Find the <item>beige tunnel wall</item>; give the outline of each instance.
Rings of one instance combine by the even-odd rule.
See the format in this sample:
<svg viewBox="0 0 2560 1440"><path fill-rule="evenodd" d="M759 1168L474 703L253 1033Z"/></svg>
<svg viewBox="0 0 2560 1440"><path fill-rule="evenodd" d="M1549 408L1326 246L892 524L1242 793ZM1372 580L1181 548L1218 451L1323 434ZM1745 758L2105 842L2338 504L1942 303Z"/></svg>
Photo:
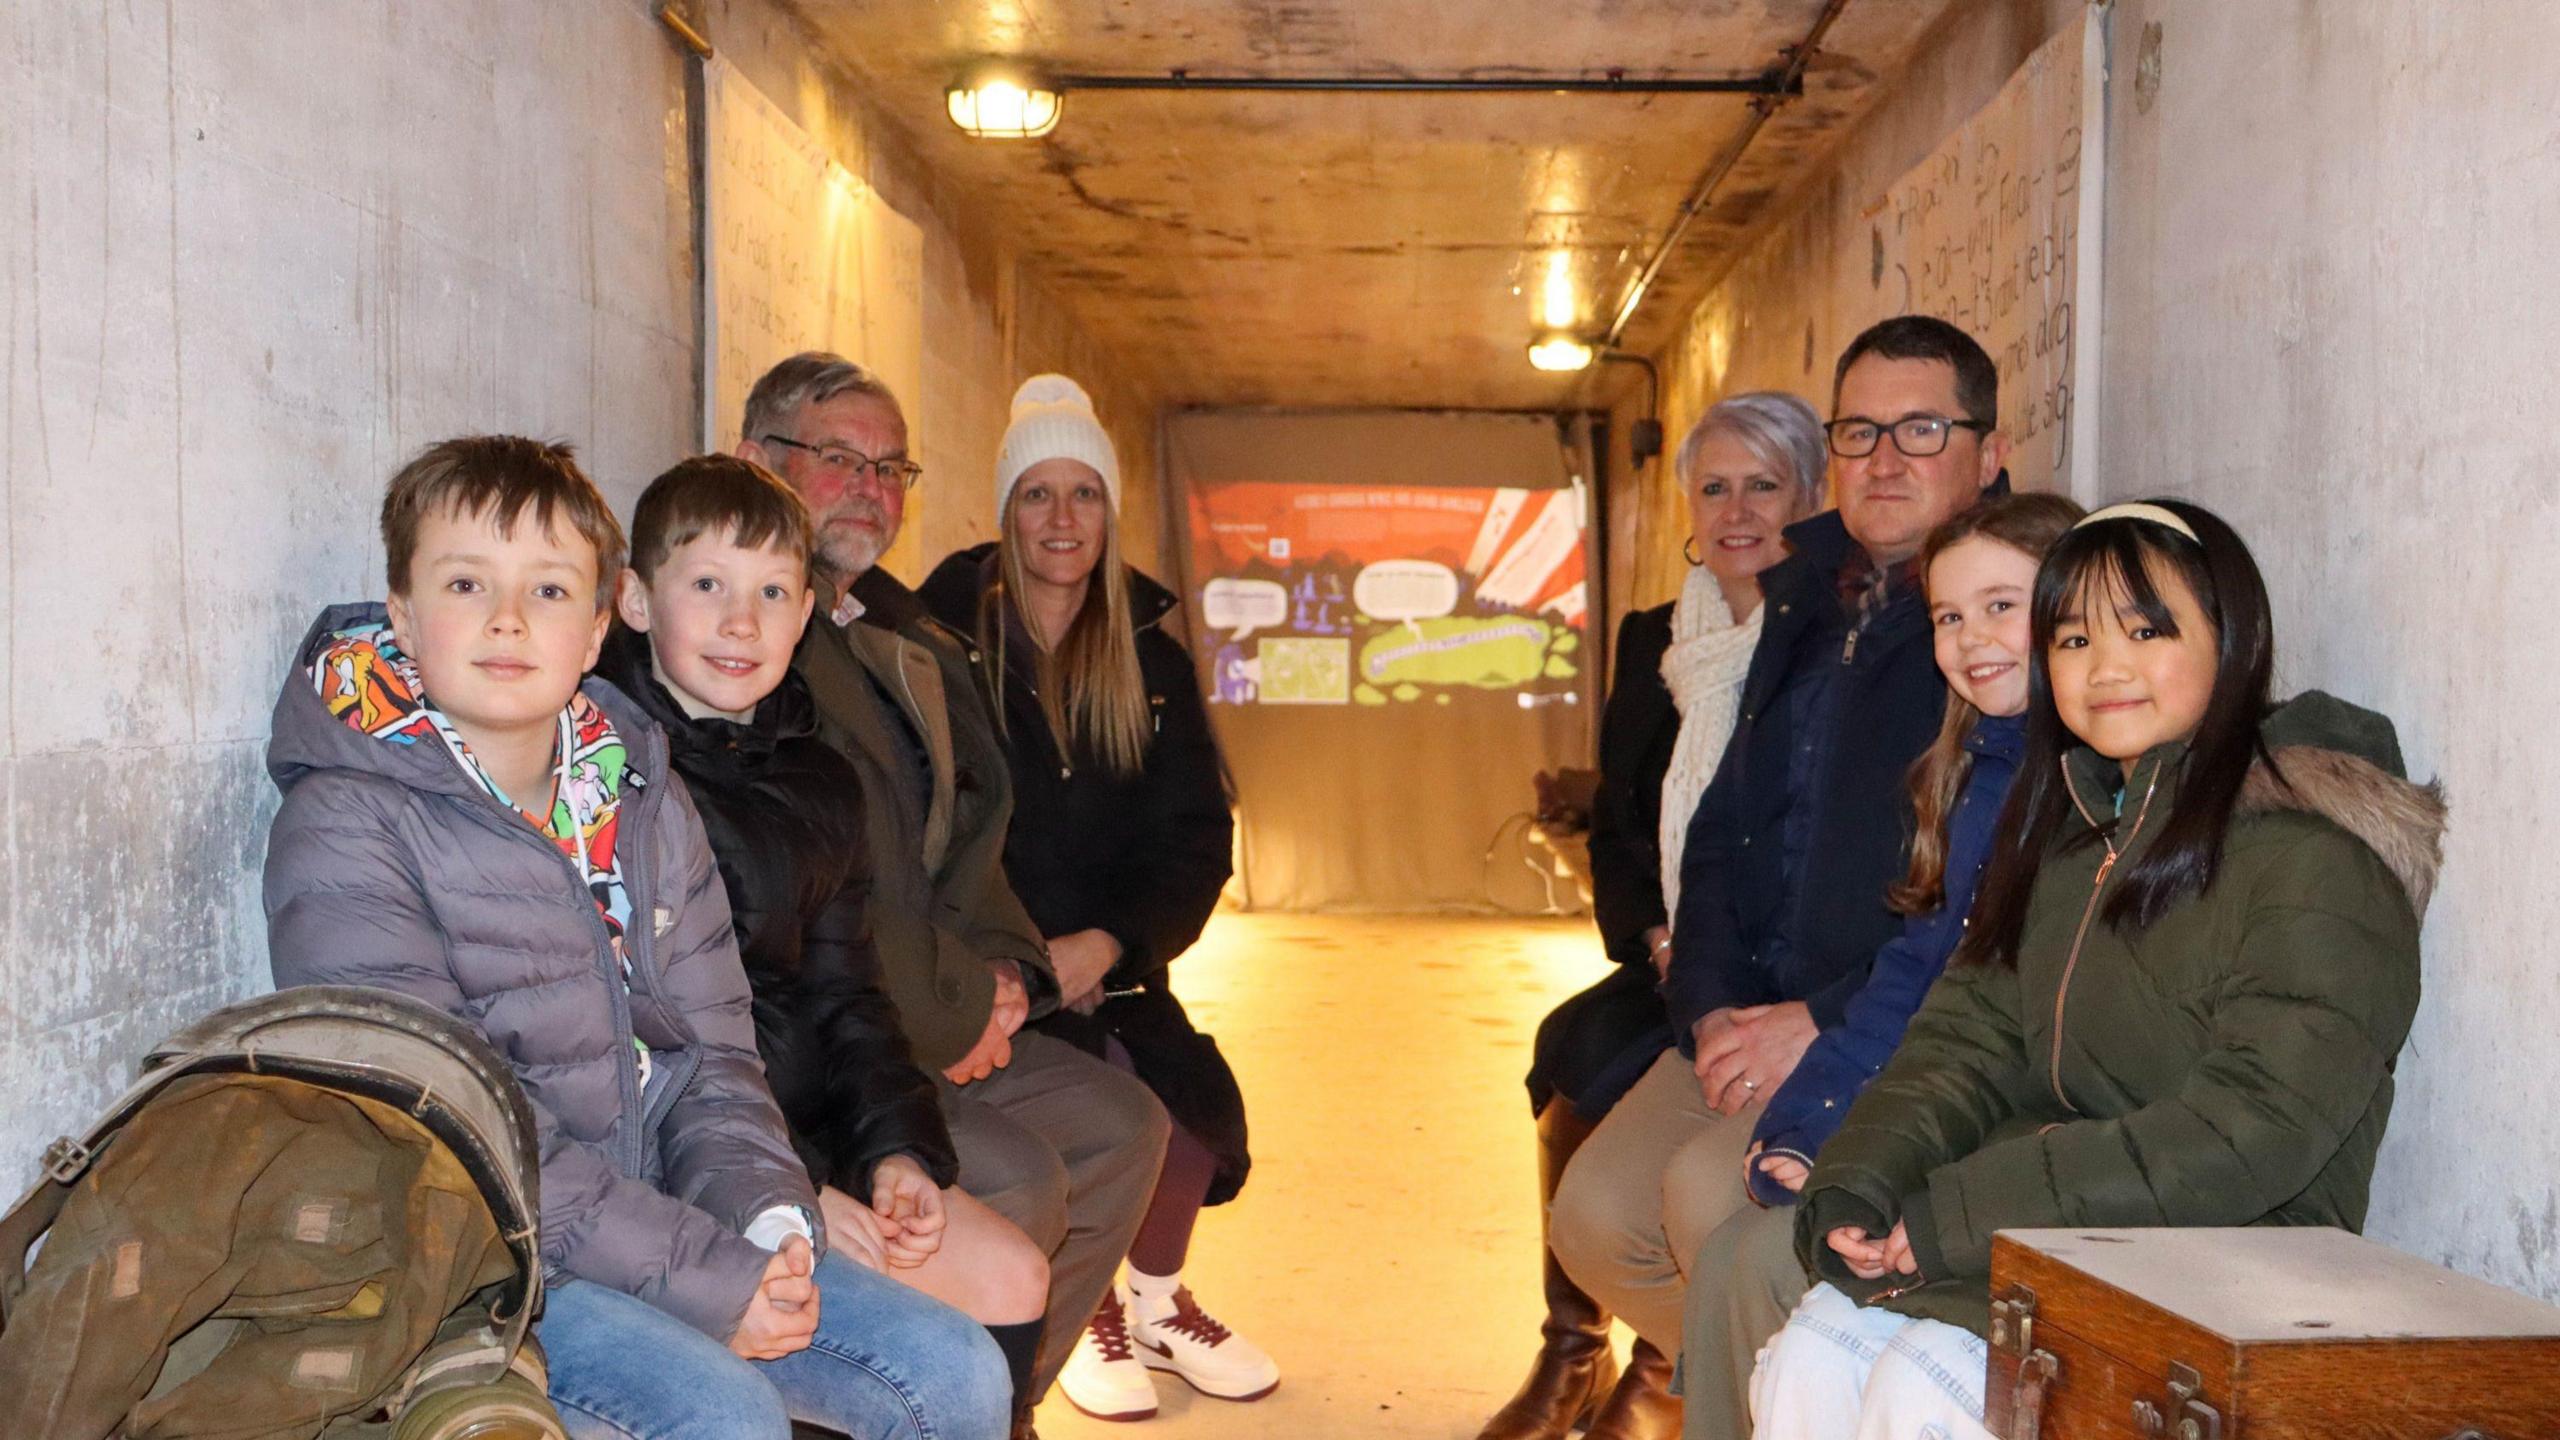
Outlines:
<svg viewBox="0 0 2560 1440"><path fill-rule="evenodd" d="M2098 500L2167 493L2196 499L2229 516L2253 545L2275 596L2280 691L2324 687L2395 718L2412 772L2445 780L2455 805L2444 880L2427 921L2425 999L2407 1050L2369 1223L2378 1238L2486 1277L2560 1300L2560 1068L2551 1037L2560 1033L2560 889L2549 882L2546 839L2560 819L2560 756L2547 737L2560 702L2548 630L2560 565L2549 537L2560 512L2539 380L2551 370L2545 298L2560 286L2560 188L2550 183L2560 138L2550 79L2560 12L2539 0L2420 6L2396 0L2119 0L2112 9L2099 453L2079 482ZM1846 339L1820 286L1831 246L1863 242L1863 206L1995 94L2010 72L2080 8L2076 0L1957 6L1882 105L1682 326L1663 354L1669 443L1718 395L1763 385L1795 389L1826 409L1831 361ZM1612 608L1658 603L1676 593L1685 520L1663 464L1630 481L1621 454L1610 512Z"/></svg>
<svg viewBox="0 0 2560 1440"><path fill-rule="evenodd" d="M268 713L287 653L322 604L381 592L373 514L384 478L423 442L454 433L505 428L571 440L619 506L694 443L693 280L684 61L642 0L319 0L267 6L257 25L189 0L50 0L0 6L0 455L0 1181L14 1186L46 1139L93 1114L145 1046L195 1013L266 986L258 876L274 794L262 768ZM1134 557L1160 565L1152 394L1012 267L999 219L971 213L938 187L844 82L814 67L796 21L763 0L734 0L709 15L724 51L925 230L928 361L917 439L931 466L914 549L923 560L994 532L991 469L1014 383L1039 369L1062 368L1091 383L1122 450Z"/></svg>
<svg viewBox="0 0 2560 1440"><path fill-rule="evenodd" d="M1680 550L1688 522L1669 463L1690 425L1720 397L1752 389L1792 390L1828 416L1832 367L1838 353L1872 315L1829 292L1835 253L1867 244L1870 204L1994 96L2020 64L2082 9L2080 0L1991 0L1954 6L1869 115L1759 235L1731 271L1678 324L1660 356L1665 455L1638 474L1628 469L1623 444L1628 422L1640 414L1640 392L1622 392L1614 428L1620 447L1611 469L1609 576L1612 612L1658 605L1676 597L1685 565Z"/></svg>
<svg viewBox="0 0 2560 1440"><path fill-rule="evenodd" d="M998 205L973 204L918 161L910 142L866 104L844 72L822 61L803 22L775 0L713 0L704 7L709 36L721 54L899 211L925 228L926 249L924 394L911 403L926 478L910 501L910 529L889 567L911 582L950 551L996 537L993 473L1015 386L1032 374L1058 370L1084 383L1114 441L1123 477L1120 517L1131 561L1165 578L1171 562L1156 457L1160 356L1114 356L1087 338L1063 306L1022 269L1006 246L1007 216Z"/></svg>
<svg viewBox="0 0 2560 1440"><path fill-rule="evenodd" d="M2560 753L2550 740L2560 695L2551 630L2560 569L2547 377L2553 369L2548 297L2560 286L2560 116L2552 87L2560 11L2538 0L2416 5L2379 0L2233 5L2213 0L2123 0L2115 7L2101 495L2177 494L2216 508L2252 542L2275 599L2279 690L2318 685L2392 715L2413 772L2442 778L2454 804L2445 876L2427 921L2425 991L2377 1181L2371 1227L2380 1238L2503 1282L2560 1300L2560 961L2560 893L2547 855L2560 812Z"/></svg>
<svg viewBox="0 0 2560 1440"><path fill-rule="evenodd" d="M447 433L504 428L575 440L595 473L625 485L683 451L693 402L688 232L681 67L638 5L304 4L250 26L209 5L85 1L0 6L0 284L5 286L5 644L0 653L0 1174L14 1190L45 1139L91 1117L151 1041L207 1007L266 987L258 877L274 795L262 768L268 716L286 654L324 602L380 595L383 571L371 525L382 482L405 454Z"/></svg>

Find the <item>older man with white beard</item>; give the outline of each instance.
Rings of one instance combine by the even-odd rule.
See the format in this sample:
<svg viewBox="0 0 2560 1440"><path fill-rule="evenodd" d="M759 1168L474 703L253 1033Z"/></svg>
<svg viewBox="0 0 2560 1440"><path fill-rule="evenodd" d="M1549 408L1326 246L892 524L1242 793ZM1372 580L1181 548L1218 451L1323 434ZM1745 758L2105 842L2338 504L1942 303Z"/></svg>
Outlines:
<svg viewBox="0 0 2560 1440"><path fill-rule="evenodd" d="M1018 1436L1104 1294L1142 1219L1162 1161L1170 1124L1160 1103L1136 1078L1023 1024L1057 1004L1057 988L1043 940L1011 889L1000 863L1012 802L1007 762L968 642L931 620L913 592L877 566L898 533L908 489L919 479L899 402L875 376L838 356L810 351L782 361L757 382L747 401L739 455L774 470L808 502L817 530L820 603L795 658L819 706L821 734L861 770L874 877L870 914L883 972L919 1062L941 1072L942 1103L960 1158L959 1186L1020 1226L1052 1257L1047 1329L1016 1426Z"/></svg>

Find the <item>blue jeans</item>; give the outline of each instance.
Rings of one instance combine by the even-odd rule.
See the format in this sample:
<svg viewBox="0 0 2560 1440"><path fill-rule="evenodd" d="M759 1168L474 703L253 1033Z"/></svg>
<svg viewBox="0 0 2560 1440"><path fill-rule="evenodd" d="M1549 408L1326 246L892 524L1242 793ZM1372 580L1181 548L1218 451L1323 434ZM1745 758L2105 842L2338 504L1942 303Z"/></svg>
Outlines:
<svg viewBox="0 0 2560 1440"><path fill-rule="evenodd" d="M1011 1388L1002 1356L984 1328L955 1310L889 1278L829 1254L819 1260L820 1320L811 1346L775 1361L747 1361L694 1328L637 1298L587 1281L567 1280L550 1289L538 1332L550 1367L550 1393L575 1440L787 1440L794 1420L838 1431L854 1440L1003 1440L1010 1423Z"/></svg>

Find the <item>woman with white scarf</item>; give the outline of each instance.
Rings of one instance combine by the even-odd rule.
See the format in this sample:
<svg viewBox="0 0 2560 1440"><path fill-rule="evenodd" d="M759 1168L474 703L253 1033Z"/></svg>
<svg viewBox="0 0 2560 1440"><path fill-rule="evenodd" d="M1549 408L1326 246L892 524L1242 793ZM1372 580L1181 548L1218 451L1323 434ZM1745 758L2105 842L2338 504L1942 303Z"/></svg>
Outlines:
<svg viewBox="0 0 2560 1440"><path fill-rule="evenodd" d="M1682 843L1692 814L1731 736L1741 686L1761 628L1757 575L1787 554L1781 530L1819 507L1827 453L1819 416L1803 399L1779 391L1729 397L1709 410L1682 441L1672 468L1688 504L1687 573L1677 602L1626 615L1619 632L1614 685L1604 713L1600 746L1601 781L1590 834L1595 920L1617 972L1560 1005L1540 1026L1528 1082L1539 1135L1542 1216L1568 1160L1608 1110L1674 1040L1657 984L1668 958ZM1586 1440L1651 1440L1678 1432L1679 1404L1666 1393L1672 1362L1651 1343L1640 1341L1622 1378L1607 1343L1611 1316L1566 1277L1550 1249L1543 1257L1547 1311L1540 1354L1521 1389L1480 1432L1479 1440L1561 1440L1572 1427L1587 1423Z"/></svg>

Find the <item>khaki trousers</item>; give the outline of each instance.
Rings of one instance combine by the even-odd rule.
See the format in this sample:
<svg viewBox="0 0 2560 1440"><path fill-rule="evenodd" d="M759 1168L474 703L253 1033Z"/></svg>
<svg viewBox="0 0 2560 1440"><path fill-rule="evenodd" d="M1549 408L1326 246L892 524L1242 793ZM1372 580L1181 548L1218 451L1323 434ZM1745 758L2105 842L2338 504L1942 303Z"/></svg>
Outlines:
<svg viewBox="0 0 2560 1440"><path fill-rule="evenodd" d="M1682 1349L1684 1267L1707 1237L1748 1202L1741 1161L1762 1108L1756 1101L1734 1117L1721 1116L1707 1107L1690 1061L1675 1049L1664 1053L1612 1110L1571 1160L1550 1207L1550 1247L1572 1279L1666 1355Z"/></svg>
<svg viewBox="0 0 2560 1440"><path fill-rule="evenodd" d="M1032 1376L1032 1395L1043 1395L1111 1285L1152 1197L1171 1127L1162 1105L1140 1080L1062 1041L1027 1028L1014 1036L1011 1065L965 1087L935 1078L958 1155L959 1187L1017 1225L1051 1256L1051 1287L1041 1351Z"/></svg>
<svg viewBox="0 0 2560 1440"><path fill-rule="evenodd" d="M1691 1264L1685 1311L1680 1381L1685 1403L1683 1440L1750 1440L1753 1428L1749 1405L1750 1385L1761 1349L1785 1326L1792 1311L1811 1286L1794 1251L1796 1207L1764 1209L1747 1204L1703 1241Z"/></svg>

